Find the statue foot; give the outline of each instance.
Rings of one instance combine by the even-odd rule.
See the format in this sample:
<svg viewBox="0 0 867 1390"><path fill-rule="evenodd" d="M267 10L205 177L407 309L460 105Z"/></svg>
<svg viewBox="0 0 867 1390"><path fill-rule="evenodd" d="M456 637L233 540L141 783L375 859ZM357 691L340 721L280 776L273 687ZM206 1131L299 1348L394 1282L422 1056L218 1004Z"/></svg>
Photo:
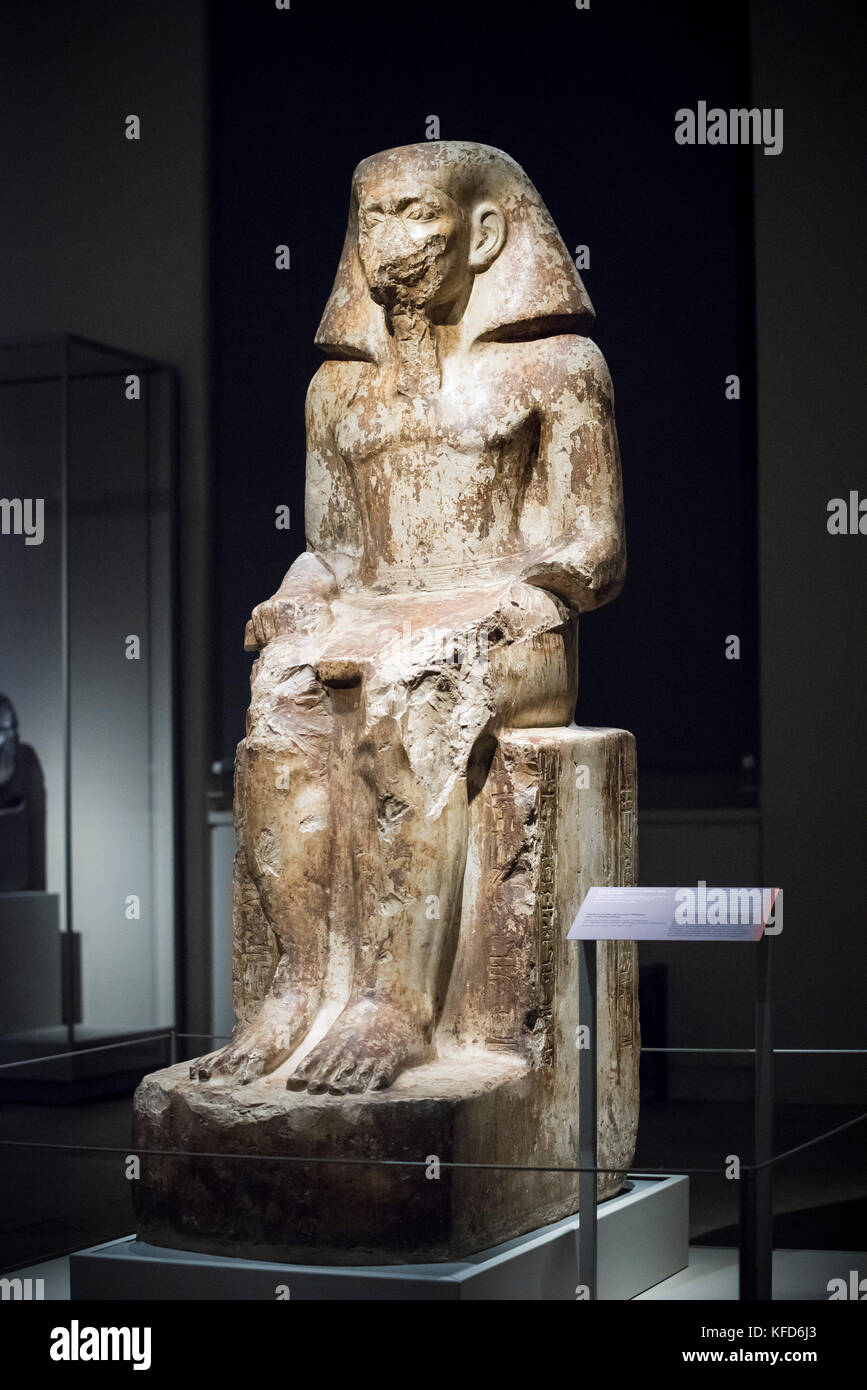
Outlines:
<svg viewBox="0 0 867 1390"><path fill-rule="evenodd" d="M190 1063L190 1077L194 1080L207 1081L216 1076L230 1076L243 1085L276 1069L294 1051L309 1029L313 1014L307 1001L284 999L279 1000L279 1016L276 1008L269 1009L266 1004L257 1019L241 1028L227 1046Z"/></svg>
<svg viewBox="0 0 867 1390"><path fill-rule="evenodd" d="M312 1093L328 1092L338 1095L386 1088L405 1067L423 1060L430 1050L423 1028L405 1011L368 997L347 1006L326 1034L287 1080L287 1089L306 1089Z"/></svg>

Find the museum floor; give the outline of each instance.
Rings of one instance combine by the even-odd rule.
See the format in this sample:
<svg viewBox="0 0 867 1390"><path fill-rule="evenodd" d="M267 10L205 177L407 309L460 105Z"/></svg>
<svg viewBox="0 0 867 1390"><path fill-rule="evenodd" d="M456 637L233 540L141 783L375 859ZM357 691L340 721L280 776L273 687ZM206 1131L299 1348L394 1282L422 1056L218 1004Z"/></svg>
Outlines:
<svg viewBox="0 0 867 1390"><path fill-rule="evenodd" d="M129 1233L134 1227L122 1155L97 1151L99 1146L122 1148L129 1142L130 1098L122 1096L63 1107L21 1104L0 1106L0 1139L25 1142L24 1147L0 1147L0 1259L3 1271L24 1270L46 1279L46 1297L65 1297L65 1254ZM867 1251L867 1173L864 1126L855 1126L825 1143L803 1151L779 1165L775 1179L775 1297L825 1297L826 1279L840 1270L841 1252ZM721 1165L721 1155L749 1152L751 1107L739 1102L656 1101L643 1103L636 1169L659 1166L667 1172ZM691 1175L690 1268L641 1297L695 1299L736 1297L737 1185L713 1174ZM784 1151L856 1116L855 1107L782 1105L777 1107L775 1152ZM845 1268L864 1268L865 1255L854 1255ZM71 1149L28 1147L33 1145L67 1143Z"/></svg>

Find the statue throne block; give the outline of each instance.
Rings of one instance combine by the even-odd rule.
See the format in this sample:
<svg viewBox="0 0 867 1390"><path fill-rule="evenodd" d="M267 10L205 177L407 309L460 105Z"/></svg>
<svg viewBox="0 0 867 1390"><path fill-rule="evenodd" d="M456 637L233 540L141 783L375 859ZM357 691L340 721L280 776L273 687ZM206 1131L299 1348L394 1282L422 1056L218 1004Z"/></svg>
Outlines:
<svg viewBox="0 0 867 1390"><path fill-rule="evenodd" d="M565 936L588 888L635 882L636 773L634 737L623 730L573 727L511 730L500 736L484 785L472 799L461 925L437 1033L437 1059L406 1069L387 1090L343 1097L285 1089L295 1058L268 1076L242 1086L229 1080L191 1081L184 1063L144 1078L135 1096L135 1148L173 1151L169 1156L143 1154L141 1179L135 1185L139 1238L153 1244L256 1259L315 1264L390 1264L456 1260L576 1212L578 1155L578 947ZM598 1151L600 1200L619 1191L633 1157L638 1113L637 961L634 943L601 943L598 973Z"/></svg>

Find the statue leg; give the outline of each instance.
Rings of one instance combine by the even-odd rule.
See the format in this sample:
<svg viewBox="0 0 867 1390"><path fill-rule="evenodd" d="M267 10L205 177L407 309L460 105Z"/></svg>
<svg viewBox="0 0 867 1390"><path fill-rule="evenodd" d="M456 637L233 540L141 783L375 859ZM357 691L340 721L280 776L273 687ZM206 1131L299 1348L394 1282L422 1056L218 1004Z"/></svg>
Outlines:
<svg viewBox="0 0 867 1390"><path fill-rule="evenodd" d="M192 1065L191 1075L203 1080L226 1073L243 1082L276 1069L304 1039L318 1010L327 957L329 903L334 876L334 816L339 813L332 765L338 740L329 696L309 666L288 668L272 658L256 674L247 736L239 762L235 796L238 849L235 938L236 1011L239 1021L231 1044ZM276 960L270 982L263 991L261 964ZM254 923L257 940L249 940L249 923Z"/></svg>
<svg viewBox="0 0 867 1390"><path fill-rule="evenodd" d="M388 1086L400 1070L432 1055L434 1027L442 1004L459 921L467 838L467 798L465 781L458 779L437 817L430 817L398 736L380 727L360 757L353 814L355 899L359 925L352 990L347 1005L324 1038L304 1060L288 1084L316 1092L358 1092Z"/></svg>
<svg viewBox="0 0 867 1390"><path fill-rule="evenodd" d="M352 812L354 893L358 925L353 983L348 1003L322 1040L311 1051L288 1081L290 1087L339 1093L385 1088L402 1069L432 1055L434 1031L445 995L459 927L467 840L468 809L466 773L474 742L491 720L492 708L483 667L470 672L454 665L405 673L393 682L372 671L366 683L361 735L355 749L354 803Z"/></svg>
<svg viewBox="0 0 867 1390"><path fill-rule="evenodd" d="M493 646L457 642L458 660L450 658L451 642L419 647L408 658L366 669L361 737L356 752L355 799L352 816L355 899L359 925L353 983L347 1006L289 1079L290 1087L339 1093L385 1088L401 1070L430 1056L459 932L467 841L469 780L484 776L499 728L566 723L574 706L576 673L574 632L554 600L538 591L512 586L502 619L498 610L484 621L499 632Z"/></svg>

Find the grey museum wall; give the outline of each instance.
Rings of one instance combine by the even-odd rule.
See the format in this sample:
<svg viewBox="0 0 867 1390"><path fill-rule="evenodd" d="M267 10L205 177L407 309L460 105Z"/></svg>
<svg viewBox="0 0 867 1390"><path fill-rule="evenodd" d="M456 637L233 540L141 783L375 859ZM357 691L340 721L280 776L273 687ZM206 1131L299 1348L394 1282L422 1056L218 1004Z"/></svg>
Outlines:
<svg viewBox="0 0 867 1390"><path fill-rule="evenodd" d="M97 0L73 8L13 0L3 8L4 42L0 48L0 85L4 117L0 124L0 163L16 193L0 211L0 296L3 338L30 338L70 331L174 364L181 373L180 452L180 659L183 857L186 933L186 1013L190 1027L207 1027L209 957L207 948L208 876L204 803L208 754L204 705L209 593L206 570L208 430L207 383L208 304L206 198L207 156L206 128L207 6L199 0L132 6ZM133 112L141 116L143 139L133 143L124 138L124 117Z"/></svg>

